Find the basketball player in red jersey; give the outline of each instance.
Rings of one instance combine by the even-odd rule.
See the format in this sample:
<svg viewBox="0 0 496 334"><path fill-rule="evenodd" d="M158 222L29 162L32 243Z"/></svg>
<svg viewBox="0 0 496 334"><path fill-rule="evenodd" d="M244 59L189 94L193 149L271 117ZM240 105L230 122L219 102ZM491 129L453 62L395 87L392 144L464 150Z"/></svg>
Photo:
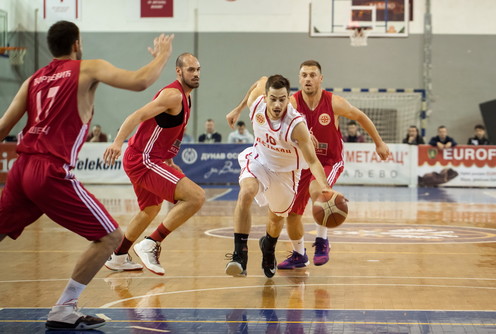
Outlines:
<svg viewBox="0 0 496 334"><path fill-rule="evenodd" d="M125 140L139 124L138 131L130 138L123 160L124 168L133 185L141 211L132 219L121 244L115 251L105 265L109 269L118 271L129 270L140 270L142 266L131 261L128 252L131 246L159 213L163 200L176 204L168 213L164 220L152 234L134 246L134 251L140 258L147 269L156 274L163 275L164 270L159 261L161 243L167 235L184 223L201 208L205 200L204 190L184 175L178 166L174 164L173 159L179 151L182 139L190 114L190 92L199 86L200 65L196 57L189 53L183 53L176 59L176 81L165 87L156 94L153 100L127 117L120 129L113 143L104 151L104 160L111 165L120 155L122 146Z"/></svg>
<svg viewBox="0 0 496 334"><path fill-rule="evenodd" d="M317 155L326 172L328 184L332 187L338 179L344 168L343 155L343 143L338 120L339 116L357 121L367 132L373 140L376 146L376 152L383 161L389 156L389 148L382 140L375 126L368 116L360 110L352 105L344 98L322 89L322 83L323 77L320 64L314 60L307 60L300 65L299 78L300 90L291 97L291 102L299 112L305 115L308 126L313 136ZM294 250L290 257L278 265L278 269L290 269L307 266L309 262L304 246L304 232L302 220L302 215L310 197L314 201L319 194L315 180L309 170L304 170L298 188L297 198L287 221L287 231L293 245ZM315 223L317 234L314 244L315 250L313 261L315 265L319 266L328 262L330 248L327 236L327 227Z"/></svg>
<svg viewBox="0 0 496 334"><path fill-rule="evenodd" d="M384 161L389 155L389 148L382 140L373 123L367 115L357 108L353 106L345 99L322 89L322 82L323 78L320 64L314 60L307 60L300 65L299 82L301 89L291 96L291 104L301 113L305 116L316 150L317 156L322 164L326 173L328 184L332 187L344 169L343 154L343 143L338 120L339 116L357 121L368 133L376 145L376 152ZM304 245L304 232L302 220L302 215L310 197L314 201L321 191L309 169L302 171L298 187L296 200L288 217L286 227L294 249L291 256L277 266L278 269L291 269L308 266L309 262ZM315 265L322 265L328 262L330 246L327 237L327 228L316 223L317 237L313 245L316 249L313 261ZM243 100L234 110L246 107L247 97L254 86L252 86Z"/></svg>
<svg viewBox="0 0 496 334"><path fill-rule="evenodd" d="M48 315L46 326L51 329L90 329L99 327L106 323L103 319L82 314L76 309L79 296L122 239L123 234L118 225L99 201L82 186L71 171L86 137L93 114L93 106L96 87L101 82L120 88L136 91L145 89L157 80L171 53L173 36L162 35L154 40L154 48L148 48L154 59L137 71L128 71L120 69L101 59L81 60L82 54L81 38L78 27L71 22L59 21L50 27L47 37L48 46L54 57L52 62L36 72L24 82L6 112L0 120L0 139L4 138L27 111L27 123L20 134L17 148L18 158L10 170L0 201L0 241L6 236L16 239L26 227L35 221L44 213L55 222L93 242L77 262L70 280L61 296Z"/></svg>

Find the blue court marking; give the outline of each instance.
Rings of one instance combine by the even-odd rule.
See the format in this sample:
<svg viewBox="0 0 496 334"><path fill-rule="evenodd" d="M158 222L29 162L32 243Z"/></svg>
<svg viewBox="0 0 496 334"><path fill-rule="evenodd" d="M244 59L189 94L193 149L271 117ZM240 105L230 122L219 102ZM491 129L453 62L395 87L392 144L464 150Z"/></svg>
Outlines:
<svg viewBox="0 0 496 334"><path fill-rule="evenodd" d="M84 309L86 314L102 314L111 319L99 330L88 333L105 333L109 334L120 333L146 334L153 333L309 333L454 333L496 333L496 311L418 311L338 310L266 309L166 309L148 308L147 309L119 309ZM0 333L45 333L45 321L49 309L7 308L0 311ZM63 331L46 331L46 333L63 333Z"/></svg>
<svg viewBox="0 0 496 334"><path fill-rule="evenodd" d="M359 202L445 202L475 204L496 204L496 189L488 188L425 188L393 187L367 186L348 186L336 185L334 189L344 194L350 201ZM222 201L233 201L237 200L240 186L232 185L230 186L202 186L206 188L223 188L232 190L225 194L214 199Z"/></svg>

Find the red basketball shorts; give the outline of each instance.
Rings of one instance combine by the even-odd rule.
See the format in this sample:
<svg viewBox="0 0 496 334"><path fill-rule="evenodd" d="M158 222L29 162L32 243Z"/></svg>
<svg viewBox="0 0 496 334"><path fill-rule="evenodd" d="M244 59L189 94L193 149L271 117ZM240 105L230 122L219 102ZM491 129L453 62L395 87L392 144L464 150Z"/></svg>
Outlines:
<svg viewBox="0 0 496 334"><path fill-rule="evenodd" d="M310 184L315 178L311 173L310 169L306 169L302 171L301 176L299 183L295 202L291 211L293 214L303 215L307 204L310 198L309 188ZM332 188L336 182L344 169L344 162L340 161L332 165L324 165L324 170L327 177L327 182Z"/></svg>
<svg viewBox="0 0 496 334"><path fill-rule="evenodd" d="M5 187L2 193L0 203L0 234L6 234L15 239L22 233L23 229L35 221L44 213L58 224L91 241L98 240L117 229L119 225L110 215L101 203L90 193L84 187L69 170L63 162L53 157L45 155L35 155L21 154L14 164L8 175Z"/></svg>
<svg viewBox="0 0 496 334"><path fill-rule="evenodd" d="M176 169L168 165L159 159L152 159L154 158L145 159L142 153L136 151L132 148L128 147L125 152L123 160L124 169L131 181L141 210L149 206L153 206L161 204L165 200L175 204L174 194L177 184L185 175Z"/></svg>

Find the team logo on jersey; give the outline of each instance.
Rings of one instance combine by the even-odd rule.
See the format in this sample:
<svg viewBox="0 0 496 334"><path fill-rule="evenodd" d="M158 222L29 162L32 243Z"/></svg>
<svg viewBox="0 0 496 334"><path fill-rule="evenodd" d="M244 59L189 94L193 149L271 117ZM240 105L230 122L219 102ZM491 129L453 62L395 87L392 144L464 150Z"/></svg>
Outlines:
<svg viewBox="0 0 496 334"><path fill-rule="evenodd" d="M325 113L324 113L320 115L318 120L321 125L325 126L331 123L331 116L329 114Z"/></svg>
<svg viewBox="0 0 496 334"><path fill-rule="evenodd" d="M261 114L257 114L255 118L258 124L259 123L261 125L263 125L265 122L265 117Z"/></svg>

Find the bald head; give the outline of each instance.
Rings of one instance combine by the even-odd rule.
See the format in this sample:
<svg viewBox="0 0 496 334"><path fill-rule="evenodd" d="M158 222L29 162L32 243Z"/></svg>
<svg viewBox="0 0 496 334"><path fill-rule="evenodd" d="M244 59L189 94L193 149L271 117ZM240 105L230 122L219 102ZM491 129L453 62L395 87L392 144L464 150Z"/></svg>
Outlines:
<svg viewBox="0 0 496 334"><path fill-rule="evenodd" d="M180 80L183 85L191 89L199 87L200 71L200 64L198 60L195 56L190 53L182 53L176 60L176 69L177 79Z"/></svg>
<svg viewBox="0 0 496 334"><path fill-rule="evenodd" d="M195 59L197 58L190 53L183 53L177 57L176 62L176 67L180 67L180 68L185 66L185 59L188 58L193 57Z"/></svg>

